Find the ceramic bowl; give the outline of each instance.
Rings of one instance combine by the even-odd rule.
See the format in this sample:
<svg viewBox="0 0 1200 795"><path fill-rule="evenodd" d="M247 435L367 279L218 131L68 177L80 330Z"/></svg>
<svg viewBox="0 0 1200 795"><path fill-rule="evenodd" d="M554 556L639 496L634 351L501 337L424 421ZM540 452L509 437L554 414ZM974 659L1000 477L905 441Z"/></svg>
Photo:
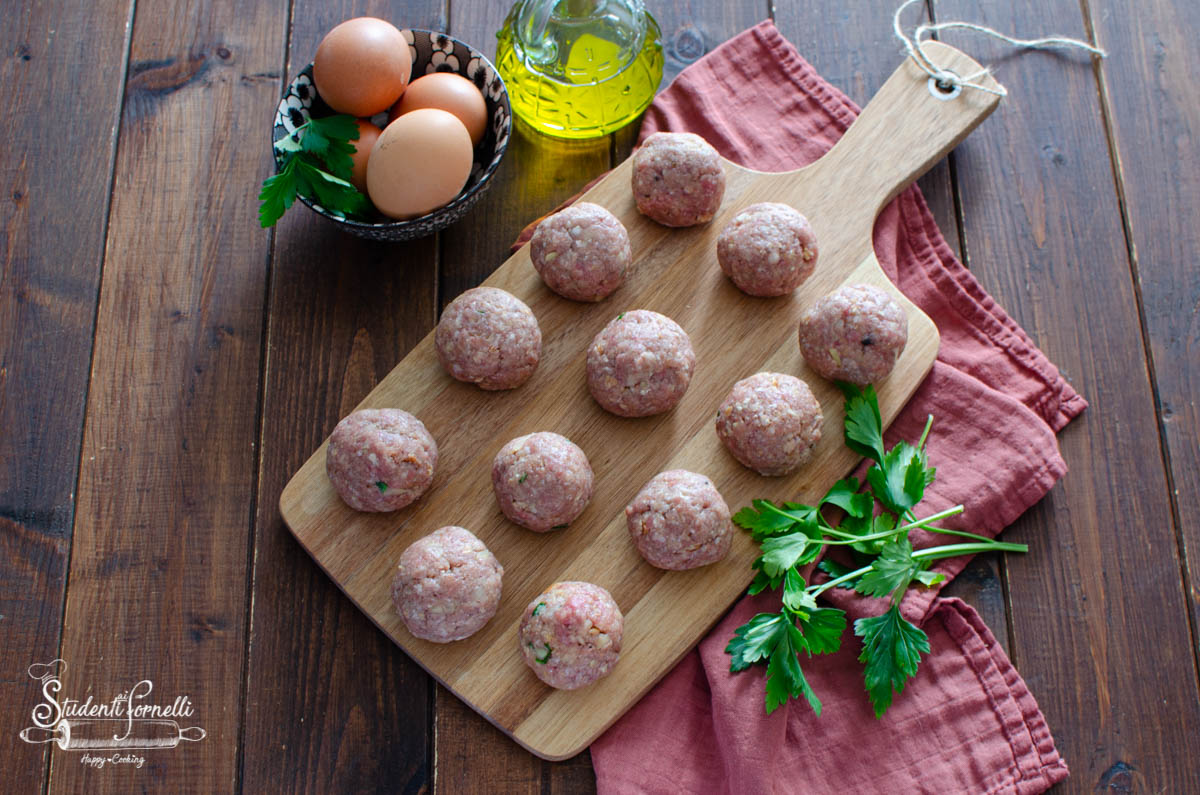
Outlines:
<svg viewBox="0 0 1200 795"><path fill-rule="evenodd" d="M511 112L506 87L493 65L481 52L444 33L415 29L401 29L408 44L413 64L412 79L439 71L456 73L472 81L484 95L489 121L484 137L475 148L471 173L461 193L449 203L423 216L404 220L389 219L373 209L366 219L348 218L339 212L325 208L308 197L300 196L300 200L315 212L350 233L368 239L384 241L402 241L427 236L461 219L486 190L507 148L511 130ZM272 139L273 143L290 134L312 117L320 118L334 113L319 96L314 87L311 62L288 85L275 113ZM281 165L281 154L272 147L277 171ZM375 119L386 124L386 113Z"/></svg>

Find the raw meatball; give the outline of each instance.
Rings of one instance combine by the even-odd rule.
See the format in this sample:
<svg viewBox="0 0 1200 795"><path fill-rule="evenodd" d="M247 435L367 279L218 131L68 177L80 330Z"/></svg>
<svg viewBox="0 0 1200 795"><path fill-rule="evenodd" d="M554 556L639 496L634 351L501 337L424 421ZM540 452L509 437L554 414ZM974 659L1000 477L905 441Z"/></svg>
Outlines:
<svg viewBox="0 0 1200 795"><path fill-rule="evenodd" d="M593 493L593 472L583 451L564 436L549 432L538 432L513 439L502 448L494 459L492 470L492 484L502 512L514 523L538 532L564 528L582 513Z"/></svg>
<svg viewBox="0 0 1200 795"><path fill-rule="evenodd" d="M478 537L462 527L448 525L414 542L401 555L391 591L393 604L408 630L416 637L439 643L446 643L466 638L482 628L496 613L500 601L503 567Z"/></svg>
<svg viewBox="0 0 1200 795"><path fill-rule="evenodd" d="M902 308L886 291L870 285L848 285L821 299L802 315L799 326L799 345L803 356L810 367L824 378L864 385L880 381L890 373L907 342L907 318Z"/></svg>
<svg viewBox="0 0 1200 795"><path fill-rule="evenodd" d="M628 528L635 544L643 558L652 565L662 569L683 570L700 567L723 559L730 549L733 531L729 508L709 478L686 470L670 470L658 474L647 483L625 510Z"/></svg>
<svg viewBox="0 0 1200 795"><path fill-rule="evenodd" d="M642 417L668 411L681 400L688 387L695 364L695 355L688 336L679 325L666 316L647 310L636 310L620 314L597 334L588 350L586 365L589 389L595 400L606 410L623 417Z"/></svg>
<svg viewBox="0 0 1200 795"><path fill-rule="evenodd" d="M530 603L524 613L518 632L520 650L527 664L541 680L552 687L569 690L585 686L607 675L617 662L621 645L624 619L619 607L606 589L590 583L569 581L556 583Z"/></svg>
<svg viewBox="0 0 1200 795"><path fill-rule="evenodd" d="M531 258L535 268L549 288L563 297L578 301L600 301L622 285L632 263L631 248L626 228L611 212L596 204L580 202L557 213L540 222L531 238Z"/></svg>
<svg viewBox="0 0 1200 795"><path fill-rule="evenodd" d="M673 227L690 226L710 221L720 207L725 187L726 177L718 152L700 136L690 133L659 133L649 135L634 155L632 174L632 189L639 211L661 224Z"/></svg>
<svg viewBox="0 0 1200 795"><path fill-rule="evenodd" d="M722 229L717 242L717 256L722 270L741 291L753 296L781 296L792 292L813 273L818 253L815 236L806 217L788 205L779 203L757 203L740 212Z"/></svg>
<svg viewBox="0 0 1200 795"><path fill-rule="evenodd" d="M436 329L435 342L438 358L446 372L458 380L476 384L486 390L512 389L526 381L537 368L541 351L541 333L536 318L528 306L508 292L492 287L479 287L465 291L446 307Z"/></svg>
<svg viewBox="0 0 1200 795"><path fill-rule="evenodd" d="M716 428L718 436L738 461L763 475L776 476L789 473L806 463L820 438L823 419L820 405L805 381L787 374L760 372L736 383L717 411Z"/></svg>
<svg viewBox="0 0 1200 795"><path fill-rule="evenodd" d="M410 413L397 409L365 409L353 413L339 421L330 438L326 456L326 471L335 489L346 504L358 511L386 512L401 509L419 498L430 487L438 458L437 445L421 421Z"/></svg>

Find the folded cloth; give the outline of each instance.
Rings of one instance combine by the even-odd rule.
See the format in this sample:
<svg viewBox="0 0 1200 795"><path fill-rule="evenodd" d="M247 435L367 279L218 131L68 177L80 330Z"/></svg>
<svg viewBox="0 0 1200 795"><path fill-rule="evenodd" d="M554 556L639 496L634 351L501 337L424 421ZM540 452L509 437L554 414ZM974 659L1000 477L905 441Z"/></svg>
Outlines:
<svg viewBox="0 0 1200 795"><path fill-rule="evenodd" d="M778 593L744 598L674 670L591 747L599 792L724 793L819 792L1041 792L1068 774L1032 695L975 611L957 599L938 598L935 590L912 589L902 611L926 630L933 650L883 719L875 720L863 688L858 641L846 635L841 653L803 660L808 679L825 703L821 718L802 699L764 715L762 666L732 675L724 649L735 628L760 610L778 610ZM923 504L930 512L962 502L967 507L957 526L993 536L1039 499L1066 471L1054 434L1087 406L1024 332L984 291L947 246L916 185L885 207L874 227L874 250L887 275L938 324L942 342L934 369L887 433L887 442L918 438L929 413L936 417L927 453L939 472ZM739 35L686 69L647 110L641 135L664 130L698 132L733 162L764 171L793 170L822 156L846 130L859 111L850 100L818 76L768 20ZM828 593L853 617L881 612L880 602L837 591ZM952 578L966 561L954 558L939 565Z"/></svg>

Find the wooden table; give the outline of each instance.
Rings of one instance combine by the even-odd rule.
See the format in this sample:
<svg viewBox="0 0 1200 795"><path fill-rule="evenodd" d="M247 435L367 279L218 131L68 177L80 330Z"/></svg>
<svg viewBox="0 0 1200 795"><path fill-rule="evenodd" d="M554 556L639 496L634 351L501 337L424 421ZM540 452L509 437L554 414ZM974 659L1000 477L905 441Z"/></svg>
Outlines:
<svg viewBox="0 0 1200 795"><path fill-rule="evenodd" d="M436 237L400 245L370 244L342 235L300 207L271 234L256 227L256 188L271 167L267 143L272 109L287 75L308 60L323 32L345 17L369 13L415 27L442 29L491 51L507 4L467 0L358 1L48 0L20 4L3 15L0 231L0 763L6 792L242 791L575 792L595 787L588 754L557 764L530 756L439 687L371 625L308 558L280 522L276 501L285 482L326 434L432 326L442 305L499 265L518 230L629 153L633 130L591 143L564 144L518 133L490 193L467 219ZM1200 270L1200 88L1200 6L1189 0L959 1L937 11L1021 34L1093 35L1113 56L1097 71L1082 60L1035 53L1014 57L984 39L950 38L997 72L1011 93L998 112L920 183L946 235L982 281L1092 404L1059 439L1072 472L1004 535L1031 546L1029 556L978 559L950 588L979 608L1034 691L1073 774L1060 791L1200 792L1200 645ZM650 2L667 40L668 75L768 14L826 78L862 104L899 62L889 2ZM206 740L144 754L145 764L87 767L76 754L20 741L40 692L25 666L64 658L63 694L105 700L147 678L160 704L187 695Z"/></svg>

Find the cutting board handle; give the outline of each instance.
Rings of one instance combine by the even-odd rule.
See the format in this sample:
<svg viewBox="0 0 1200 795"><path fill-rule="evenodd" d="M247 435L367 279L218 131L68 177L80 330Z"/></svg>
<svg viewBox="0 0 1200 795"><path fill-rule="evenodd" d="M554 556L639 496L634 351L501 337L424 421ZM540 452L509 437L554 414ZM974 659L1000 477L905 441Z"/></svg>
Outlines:
<svg viewBox="0 0 1200 795"><path fill-rule="evenodd" d="M843 219L847 224L865 220L868 230L883 206L940 160L993 111L1001 99L999 95L964 86L947 93L938 88L910 56L888 79L843 136L829 152L809 168L826 175L832 188L852 188L862 196L858 205L866 217L862 219ZM983 70L978 63L957 49L935 41L923 42L923 49L932 62L963 77L974 76ZM988 74L974 80L997 90L1003 90Z"/></svg>

